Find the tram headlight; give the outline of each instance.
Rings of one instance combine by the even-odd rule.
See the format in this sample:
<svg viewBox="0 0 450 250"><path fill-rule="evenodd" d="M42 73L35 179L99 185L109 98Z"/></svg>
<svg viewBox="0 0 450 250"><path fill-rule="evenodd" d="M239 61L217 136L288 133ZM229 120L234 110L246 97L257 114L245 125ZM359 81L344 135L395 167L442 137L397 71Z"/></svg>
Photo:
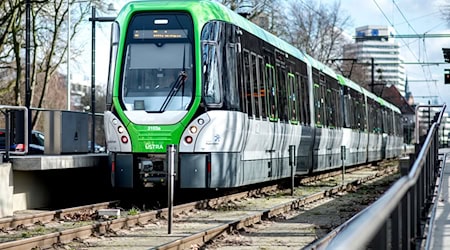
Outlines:
<svg viewBox="0 0 450 250"><path fill-rule="evenodd" d="M128 138L126 136L122 136L121 138L121 142L124 143L128 143Z"/></svg>
<svg viewBox="0 0 450 250"><path fill-rule="evenodd" d="M189 131L193 134L197 133L198 130L196 126L191 126L189 129Z"/></svg>
<svg viewBox="0 0 450 250"><path fill-rule="evenodd" d="M124 131L124 128L121 126L120 125L117 129L117 130L121 135Z"/></svg>
<svg viewBox="0 0 450 250"><path fill-rule="evenodd" d="M205 119L199 118L197 121L199 125L203 125L205 121L203 120Z"/></svg>
<svg viewBox="0 0 450 250"><path fill-rule="evenodd" d="M187 144L191 144L193 140L194 139L190 136L186 136L184 139Z"/></svg>

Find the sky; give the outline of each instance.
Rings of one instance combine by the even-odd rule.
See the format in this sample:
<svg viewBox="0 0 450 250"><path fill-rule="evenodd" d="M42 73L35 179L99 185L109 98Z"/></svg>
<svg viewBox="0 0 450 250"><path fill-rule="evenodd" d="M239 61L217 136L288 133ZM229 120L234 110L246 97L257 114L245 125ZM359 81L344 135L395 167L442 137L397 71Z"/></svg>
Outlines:
<svg viewBox="0 0 450 250"><path fill-rule="evenodd" d="M435 0L341 0L341 10L350 17L353 23L345 30L353 36L356 27L368 25L384 25L393 27L397 35L449 34L449 37L443 38L398 38L394 39L400 44L400 54L406 63L431 62L439 62L444 63L442 48L450 48L450 25L444 19L441 13L440 9L445 2L450 6L450 1ZM450 104L450 85L444 85L444 68L450 68L450 64L429 65L431 64L406 64L405 67L410 91L412 92L416 103L427 104L436 100L440 104ZM322 4L335 2L331 0L326 1L322 1Z"/></svg>
<svg viewBox="0 0 450 250"><path fill-rule="evenodd" d="M440 62L440 65L420 64L405 64L407 78L409 82L409 88L413 95L416 103L426 104L435 102L450 105L450 85L444 85L444 68L450 68L450 64L444 64L442 48L450 48L450 25L442 16L440 9L445 2L450 5L450 1L440 0L340 0L342 14L350 17L350 23L345 29L352 37L356 27L368 25L385 25L393 27L397 35L449 34L447 38L409 38L405 39L395 38L401 47L400 54L406 63ZM96 46L96 85L105 85L107 78L109 51L109 43L110 23L98 23L96 30L97 41ZM90 76L90 39L86 45L86 55L82 66L71 70L79 71L85 75ZM315 1L319 4L333 4L336 0L298 0L302 1ZM119 10L128 1L114 1L115 8ZM77 35L80 40L84 37L90 37L90 28L88 27L85 35ZM118 12L109 15L115 16Z"/></svg>

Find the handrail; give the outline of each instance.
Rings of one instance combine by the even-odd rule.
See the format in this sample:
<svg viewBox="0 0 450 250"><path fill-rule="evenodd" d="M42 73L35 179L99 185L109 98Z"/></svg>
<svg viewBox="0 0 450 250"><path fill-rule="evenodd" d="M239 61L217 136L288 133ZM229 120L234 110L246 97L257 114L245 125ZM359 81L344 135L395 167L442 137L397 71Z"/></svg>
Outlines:
<svg viewBox="0 0 450 250"><path fill-rule="evenodd" d="M370 206L355 216L355 219L344 228L341 233L331 240L330 244L327 247L327 249L364 249L370 242L386 221L394 211L407 193L415 184L425 162L425 157L431 144L431 139L434 133L429 133L423 147L421 149L417 159L414 163L412 168L408 175L401 178L382 196ZM434 123L429 131L436 131L436 123ZM355 233L357 233L358 237L354 237ZM351 241L351 245L347 244Z"/></svg>
<svg viewBox="0 0 450 250"><path fill-rule="evenodd" d="M431 240L433 232L434 223L436 215L437 205L439 203L435 202L433 205L430 218L430 223L429 223L427 236L424 249L426 250L430 249ZM438 186L438 190L436 195L437 199L440 197L442 189L442 184L444 179L442 175L441 174L440 180ZM442 164L441 173L444 173L445 171L445 165L447 158L448 153L445 153L443 159Z"/></svg>
<svg viewBox="0 0 450 250"><path fill-rule="evenodd" d="M442 110L445 110L446 106L446 104L442 105L417 105L415 108L416 123L415 124L415 137L416 143L421 143L419 142L420 132L419 134L420 129L418 115L418 110L421 108L442 108ZM437 122L440 124L443 114L443 112L440 113L440 114Z"/></svg>
<svg viewBox="0 0 450 250"><path fill-rule="evenodd" d="M366 249L370 244L377 245L382 248L388 245L394 246L402 244L404 248L407 244L415 245L419 239L423 236L422 228L421 215L429 212L429 200L431 200L434 192L434 187L437 177L436 165L438 146L438 130L446 105L443 105L439 118L431 127L423 145L419 153L408 174L396 181L390 189L371 205L334 230L321 240L314 243L305 249ZM395 226L397 228L390 231L392 237L386 237L388 228ZM387 243L385 238L388 238L393 242ZM374 250L378 246L372 246Z"/></svg>
<svg viewBox="0 0 450 250"><path fill-rule="evenodd" d="M23 110L24 112L24 131L26 131L24 138L24 151L19 151L21 152L14 151L14 154L23 155L27 154L28 152L28 140L29 142L28 133L29 130L28 125L28 111L27 107L23 106L16 106L4 105L0 105L0 110ZM12 145L5 145L7 154L9 154L9 147ZM8 137L9 135L8 127L6 133ZM10 141L8 140L7 140L8 142Z"/></svg>

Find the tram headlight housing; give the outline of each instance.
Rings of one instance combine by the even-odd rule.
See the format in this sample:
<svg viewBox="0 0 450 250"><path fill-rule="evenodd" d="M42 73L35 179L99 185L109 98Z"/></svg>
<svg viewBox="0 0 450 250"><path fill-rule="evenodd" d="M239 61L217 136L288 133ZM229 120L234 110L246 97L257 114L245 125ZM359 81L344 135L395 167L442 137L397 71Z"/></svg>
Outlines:
<svg viewBox="0 0 450 250"><path fill-rule="evenodd" d="M193 142L193 138L190 136L186 136L184 139L187 144L191 144Z"/></svg>
<svg viewBox="0 0 450 250"><path fill-rule="evenodd" d="M195 126L191 126L189 129L189 130L192 134L196 134L198 132L198 128Z"/></svg>
<svg viewBox="0 0 450 250"><path fill-rule="evenodd" d="M119 134L120 133L121 134L125 131L123 127L122 126L118 126L117 130Z"/></svg>

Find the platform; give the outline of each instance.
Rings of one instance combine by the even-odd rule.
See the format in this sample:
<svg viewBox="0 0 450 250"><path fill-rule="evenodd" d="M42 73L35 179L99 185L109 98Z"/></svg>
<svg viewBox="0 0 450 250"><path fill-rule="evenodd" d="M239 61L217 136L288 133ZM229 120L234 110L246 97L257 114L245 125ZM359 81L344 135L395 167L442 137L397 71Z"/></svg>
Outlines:
<svg viewBox="0 0 450 250"><path fill-rule="evenodd" d="M447 154L447 156L441 177L442 177L439 197L438 197L436 206L434 216L432 216L432 222L431 237L429 240L429 249L437 250L446 249L450 249L450 149L442 149L438 151L441 154Z"/></svg>
<svg viewBox="0 0 450 250"><path fill-rule="evenodd" d="M44 170L67 169L74 168L95 167L105 163L106 165L108 154L79 154L75 155L41 155L19 156L15 156L9 157L14 171L33 171Z"/></svg>
<svg viewBox="0 0 450 250"><path fill-rule="evenodd" d="M0 163L0 218L13 215L14 211L50 207L57 203L63 202L78 202L89 201L99 194L107 192L109 187L108 158L108 154L78 154L74 155L44 155L12 156L9 163Z"/></svg>

